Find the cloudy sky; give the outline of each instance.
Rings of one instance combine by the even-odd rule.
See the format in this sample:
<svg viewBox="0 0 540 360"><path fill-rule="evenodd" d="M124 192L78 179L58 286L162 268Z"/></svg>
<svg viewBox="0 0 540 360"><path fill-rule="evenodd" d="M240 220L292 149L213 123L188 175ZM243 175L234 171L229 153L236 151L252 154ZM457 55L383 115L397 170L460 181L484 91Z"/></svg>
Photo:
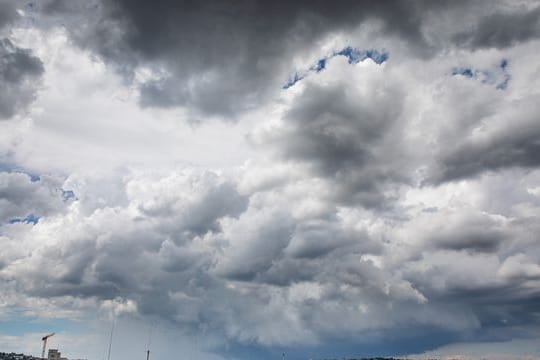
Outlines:
<svg viewBox="0 0 540 360"><path fill-rule="evenodd" d="M57 332L48 343L72 359L107 360L110 332L114 325L111 360L143 359L148 347L154 359L176 358L209 360L242 359L298 359L370 355L461 356L465 358L540 359L540 3L523 1L288 1L0 0L0 350L40 355L42 335Z"/></svg>

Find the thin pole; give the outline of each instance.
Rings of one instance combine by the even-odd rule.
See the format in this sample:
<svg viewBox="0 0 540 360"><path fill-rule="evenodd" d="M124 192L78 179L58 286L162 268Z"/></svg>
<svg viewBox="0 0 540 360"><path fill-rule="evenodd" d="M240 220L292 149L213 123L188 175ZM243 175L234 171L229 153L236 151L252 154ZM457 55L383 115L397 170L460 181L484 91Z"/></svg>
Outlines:
<svg viewBox="0 0 540 360"><path fill-rule="evenodd" d="M151 323L149 327L148 335L147 348L146 356L146 360L149 360L150 350L149 351L151 344L152 336L152 332L154 324Z"/></svg>
<svg viewBox="0 0 540 360"><path fill-rule="evenodd" d="M108 353L107 360L110 360L111 351L112 345L113 335L115 324L115 319L113 318L112 326L111 329L109 342Z"/></svg>

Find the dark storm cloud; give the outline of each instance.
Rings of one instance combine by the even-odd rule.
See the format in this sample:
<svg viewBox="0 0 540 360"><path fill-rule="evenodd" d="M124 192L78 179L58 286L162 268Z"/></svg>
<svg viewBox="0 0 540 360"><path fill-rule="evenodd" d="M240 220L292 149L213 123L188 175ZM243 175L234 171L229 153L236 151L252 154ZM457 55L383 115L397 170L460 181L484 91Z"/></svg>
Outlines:
<svg viewBox="0 0 540 360"><path fill-rule="evenodd" d="M396 120L397 112L392 110L385 113L377 113L378 108L374 109L343 87L335 87L331 88L314 85L307 88L288 113L285 120L293 126L291 137L284 140L282 150L285 156L300 161L306 161L313 164L318 172L326 176L332 176L343 170L361 168L366 166L373 162L376 155L372 150L375 144L381 140L391 123Z"/></svg>
<svg viewBox="0 0 540 360"><path fill-rule="evenodd" d="M510 167L517 167L534 168L540 166L540 145L538 141L539 132L527 133L513 134L508 137L498 139L482 144L467 144L455 152L444 158L442 162L444 169L441 177L446 181L467 178L480 174L486 171L495 171Z"/></svg>
<svg viewBox="0 0 540 360"><path fill-rule="evenodd" d="M399 160L406 154L400 147L401 141L396 135L396 128L401 116L404 96L399 89L390 84L376 83L370 84L374 91L369 94L354 90L342 84L326 84L325 86L309 83L284 116L282 128L269 136L269 143L273 145L280 156L286 160L305 165L316 175L331 182L333 197L341 202L362 204L367 207L386 207L388 198L384 192L389 184L404 183L408 181L407 162ZM365 81L380 81L377 77Z"/></svg>
<svg viewBox="0 0 540 360"><path fill-rule="evenodd" d="M469 47L473 49L482 48L506 48L525 41L537 39L540 35L540 6L528 11L519 11L508 13L497 13L481 18L476 27L471 31L458 33L454 37L454 41L461 46Z"/></svg>
<svg viewBox="0 0 540 360"><path fill-rule="evenodd" d="M436 235L433 240L437 242L439 247L446 249L459 251L460 250L467 250L481 252L495 252L500 244L504 239L504 234L495 231L483 229L474 229L476 230L464 231L465 232L459 231L446 235Z"/></svg>
<svg viewBox="0 0 540 360"><path fill-rule="evenodd" d="M14 22L18 17L19 16L16 11L16 7L14 6L14 2L9 0L1 0L0 3L0 30L6 26Z"/></svg>
<svg viewBox="0 0 540 360"><path fill-rule="evenodd" d="M131 76L137 65L148 65L163 72L157 79L144 80L140 88L142 106L164 107L183 106L202 114L232 117L239 112L256 107L272 93L280 90L282 80L294 69L288 68L292 55L311 46L314 41L333 31L351 29L368 20L381 21L383 33L404 39L415 48L418 55L432 51L422 35L422 13L425 8L438 7L429 3L412 2L344 1L333 2L313 1L274 2L270 1L218 1L192 2L161 0L151 2L140 1L104 0L100 9L86 9L88 26L80 27L78 21L66 26L80 45L91 49ZM73 14L73 6L61 1L54 1L44 8L50 14ZM283 74L282 79L275 74Z"/></svg>
<svg viewBox="0 0 540 360"><path fill-rule="evenodd" d="M150 2L142 1L106 0L90 2L74 2L55 0L42 5L43 11L53 17L58 16L79 45L92 50L132 80L139 66L147 66L155 71L155 76L139 80L140 102L143 107L186 107L193 115L191 120L196 122L209 116L233 118L241 112L255 108L281 89L283 80L296 70L289 67L294 56L313 46L314 42L333 32L346 32L368 22L381 24L379 35L388 35L403 41L413 57L429 58L446 45L426 39L426 29L425 20L439 16L449 10L456 10L453 16L460 19L463 13L484 11L483 6L457 2L395 1L391 2L365 1L360 2L345 0L330 3L323 1L297 1L276 3L269 1L228 1L190 2L163 0ZM534 25L538 10L527 13L504 14L497 8L491 20L488 16L478 28L457 37L470 39L457 41L458 46L482 47L482 41L471 42L470 37L481 39L495 27L512 39L529 33L523 29Z"/></svg>
<svg viewBox="0 0 540 360"><path fill-rule="evenodd" d="M29 50L16 47L8 38L0 39L0 119L10 118L20 111L24 109L35 99L41 77L44 71L43 64L40 59L31 54Z"/></svg>
<svg viewBox="0 0 540 360"><path fill-rule="evenodd" d="M438 173L431 179L437 183L473 177L488 172L500 171L510 168L537 168L540 164L540 144L538 140L540 135L540 128L534 99L527 98L510 107L500 115L502 119L507 119L503 125L494 125L492 130L487 126L486 135L480 138L469 136L462 140L458 141L456 145L442 150L442 153L438 160ZM510 118L513 122L507 122Z"/></svg>
<svg viewBox="0 0 540 360"><path fill-rule="evenodd" d="M486 215L463 211L461 214L448 214L448 213L428 215L425 219L430 223L439 223L428 233L426 241L426 246L431 246L437 249L441 249L455 251L460 251L465 250L470 252L489 253L496 253L499 249L500 245L511 236L500 223Z"/></svg>

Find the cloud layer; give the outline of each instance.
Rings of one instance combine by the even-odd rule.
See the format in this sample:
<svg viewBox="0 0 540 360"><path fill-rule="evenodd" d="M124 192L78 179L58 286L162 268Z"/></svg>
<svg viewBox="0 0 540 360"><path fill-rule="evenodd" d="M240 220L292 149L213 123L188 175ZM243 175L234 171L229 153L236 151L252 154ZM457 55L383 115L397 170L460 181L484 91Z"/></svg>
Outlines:
<svg viewBox="0 0 540 360"><path fill-rule="evenodd" d="M539 337L540 263L540 150L538 38L539 12L535 4L452 2L293 2L279 5L270 2L54 1L39 3L0 2L0 78L0 128L0 318L38 318L58 327L58 320L98 322L97 333L113 318L134 327L123 330L131 336L151 322L204 358L272 358L283 353L312 357L421 353L441 346L468 341L480 344L527 341ZM176 339L162 345L163 355L173 353ZM82 353L96 346L78 344ZM15 342L6 328L5 343ZM121 348L131 354L127 339ZM282 84L291 73L294 81Z"/></svg>

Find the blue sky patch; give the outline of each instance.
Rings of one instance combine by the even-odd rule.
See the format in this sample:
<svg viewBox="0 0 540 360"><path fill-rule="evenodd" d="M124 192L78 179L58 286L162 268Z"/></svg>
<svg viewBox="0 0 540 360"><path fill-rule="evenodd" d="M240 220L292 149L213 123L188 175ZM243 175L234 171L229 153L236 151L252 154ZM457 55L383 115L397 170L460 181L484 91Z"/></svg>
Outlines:
<svg viewBox="0 0 540 360"><path fill-rule="evenodd" d="M326 67L327 59L325 58L321 59L320 59L315 66L310 69L312 69L317 72L319 72L325 69Z"/></svg>
<svg viewBox="0 0 540 360"><path fill-rule="evenodd" d="M294 73L294 75L290 77L289 78L285 85L284 84L283 89L287 89L294 85L299 81L303 79L304 79L305 75L299 75L298 73Z"/></svg>
<svg viewBox="0 0 540 360"><path fill-rule="evenodd" d="M39 221L40 217L33 214L30 214L23 218L16 218L9 220L10 225L11 224L18 223L23 223L36 225Z"/></svg>
<svg viewBox="0 0 540 360"><path fill-rule="evenodd" d="M64 202L65 202L71 199L76 199L75 193L71 190L69 190L59 189L62 191L62 195L61 195Z"/></svg>
<svg viewBox="0 0 540 360"><path fill-rule="evenodd" d="M470 68L455 68L453 69L452 70L452 75L461 75L470 78L474 77L477 72L477 71Z"/></svg>
<svg viewBox="0 0 540 360"><path fill-rule="evenodd" d="M12 172L16 170L17 168L15 164L9 161L0 161L0 172Z"/></svg>
<svg viewBox="0 0 540 360"><path fill-rule="evenodd" d="M360 50L353 48L349 46L339 51L334 53L331 57L340 56L344 56L348 58L349 64L355 64L364 60L369 59L373 60L377 64L381 64L388 60L388 52L380 52L376 49L364 50Z"/></svg>
<svg viewBox="0 0 540 360"><path fill-rule="evenodd" d="M310 72L318 73L326 69L329 60L338 56L343 56L347 58L349 64L355 64L369 59L379 65L387 61L389 57L388 52L376 50L376 49L361 50L348 46L338 51L335 51L331 54L320 59L313 65L309 67L309 69L302 72L295 72L287 81L283 86L283 89L287 89L293 86L298 82L308 76Z"/></svg>
<svg viewBox="0 0 540 360"><path fill-rule="evenodd" d="M21 311L12 311L7 317L3 319L0 325L0 334L15 336L21 336L28 333L41 333L46 334L52 332L68 331L72 333L76 332L79 333L84 329L79 322L64 318L48 319L41 319L27 316Z"/></svg>
<svg viewBox="0 0 540 360"><path fill-rule="evenodd" d="M499 64L495 69L489 70L482 70L476 69L472 67L454 67L451 71L451 76L462 76L468 78L477 80L484 84L495 86L496 89L502 90L506 89L511 78L510 74L507 71L508 63L508 59L502 59Z"/></svg>

